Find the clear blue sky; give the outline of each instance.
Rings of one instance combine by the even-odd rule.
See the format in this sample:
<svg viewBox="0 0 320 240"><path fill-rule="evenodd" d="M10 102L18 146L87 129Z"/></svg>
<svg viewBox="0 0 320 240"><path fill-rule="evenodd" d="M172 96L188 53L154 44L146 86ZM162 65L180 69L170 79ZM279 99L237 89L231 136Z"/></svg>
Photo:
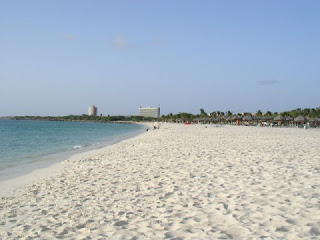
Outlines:
<svg viewBox="0 0 320 240"><path fill-rule="evenodd" d="M99 113L112 115L119 114L128 115L137 114L140 106L161 106L161 114L184 112L198 113L201 107L209 112L218 110L239 112L244 111L283 111L297 108L316 107L320 105L320 0L230 1L187 1L134 1L76 0L72 1L40 0L0 0L0 116L15 115L62 115L87 113L89 105L97 104Z"/></svg>

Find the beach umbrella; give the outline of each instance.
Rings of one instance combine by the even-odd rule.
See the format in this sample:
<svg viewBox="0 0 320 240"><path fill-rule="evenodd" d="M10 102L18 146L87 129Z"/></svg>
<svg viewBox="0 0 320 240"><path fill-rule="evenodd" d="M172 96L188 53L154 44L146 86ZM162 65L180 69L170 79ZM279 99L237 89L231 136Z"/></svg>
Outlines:
<svg viewBox="0 0 320 240"><path fill-rule="evenodd" d="M255 116L255 120L258 120L256 121L261 120L262 120L262 116Z"/></svg>
<svg viewBox="0 0 320 240"><path fill-rule="evenodd" d="M234 121L236 120L236 116L231 116L231 120Z"/></svg>
<svg viewBox="0 0 320 240"><path fill-rule="evenodd" d="M288 116L286 117L286 121L292 121L294 119L292 117Z"/></svg>
<svg viewBox="0 0 320 240"><path fill-rule="evenodd" d="M219 123L220 121L220 123L224 121L225 120L224 116L218 116L217 119Z"/></svg>
<svg viewBox="0 0 320 240"><path fill-rule="evenodd" d="M239 125L241 120L242 120L242 116L236 115L234 116L232 116L232 121L235 121L237 125Z"/></svg>
<svg viewBox="0 0 320 240"><path fill-rule="evenodd" d="M274 121L285 121L286 119L287 118L280 116L282 115L278 115L278 116L274 118Z"/></svg>
<svg viewBox="0 0 320 240"><path fill-rule="evenodd" d="M203 122L205 122L205 123L210 121L209 118L203 118Z"/></svg>
<svg viewBox="0 0 320 240"><path fill-rule="evenodd" d="M240 121L244 118L243 117L239 115L235 115L234 117L233 115L233 121Z"/></svg>
<svg viewBox="0 0 320 240"><path fill-rule="evenodd" d="M273 120L273 117L271 116L266 115L262 117L265 119L263 120L268 121Z"/></svg>
<svg viewBox="0 0 320 240"><path fill-rule="evenodd" d="M260 120L263 121L267 120L266 119L266 116L260 116Z"/></svg>
<svg viewBox="0 0 320 240"><path fill-rule="evenodd" d="M316 127L319 126L320 122L320 119L315 117L316 118L313 118L309 121L313 123L311 124Z"/></svg>
<svg viewBox="0 0 320 240"><path fill-rule="evenodd" d="M217 116L215 117L211 117L210 120L216 123L218 123L219 119Z"/></svg>
<svg viewBox="0 0 320 240"><path fill-rule="evenodd" d="M209 119L210 124L212 122L214 122L214 118L212 117L210 118Z"/></svg>
<svg viewBox="0 0 320 240"><path fill-rule="evenodd" d="M243 120L246 121L252 121L253 120L252 116L248 115L244 117Z"/></svg>
<svg viewBox="0 0 320 240"><path fill-rule="evenodd" d="M316 122L314 123L319 122L320 122L320 119L315 117L316 118L312 118L311 117L310 122Z"/></svg>
<svg viewBox="0 0 320 240"><path fill-rule="evenodd" d="M205 118L200 118L199 117L198 122L202 122L203 123L207 121L209 119Z"/></svg>
<svg viewBox="0 0 320 240"><path fill-rule="evenodd" d="M306 120L306 118L300 115L300 116L297 117L293 120L296 122L305 122Z"/></svg>

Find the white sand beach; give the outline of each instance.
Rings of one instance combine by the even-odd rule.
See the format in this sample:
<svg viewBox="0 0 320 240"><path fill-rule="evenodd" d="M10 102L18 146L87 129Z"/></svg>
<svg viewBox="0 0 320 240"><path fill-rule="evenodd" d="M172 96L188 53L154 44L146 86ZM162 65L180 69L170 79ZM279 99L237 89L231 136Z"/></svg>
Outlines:
<svg viewBox="0 0 320 240"><path fill-rule="evenodd" d="M149 131L138 136L104 148L77 155L62 163L64 167L51 176L40 178L14 192L7 191L0 201L0 239L167 239L299 239L320 239L320 129L275 128L199 125L162 124L161 129Z"/></svg>

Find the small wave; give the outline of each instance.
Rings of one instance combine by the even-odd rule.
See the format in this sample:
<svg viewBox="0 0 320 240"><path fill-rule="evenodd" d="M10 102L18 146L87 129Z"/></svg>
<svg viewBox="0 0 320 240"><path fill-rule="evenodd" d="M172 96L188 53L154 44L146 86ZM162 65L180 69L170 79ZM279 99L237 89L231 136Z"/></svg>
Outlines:
<svg viewBox="0 0 320 240"><path fill-rule="evenodd" d="M73 145L72 149L79 149L83 147L84 146L78 145L74 146Z"/></svg>

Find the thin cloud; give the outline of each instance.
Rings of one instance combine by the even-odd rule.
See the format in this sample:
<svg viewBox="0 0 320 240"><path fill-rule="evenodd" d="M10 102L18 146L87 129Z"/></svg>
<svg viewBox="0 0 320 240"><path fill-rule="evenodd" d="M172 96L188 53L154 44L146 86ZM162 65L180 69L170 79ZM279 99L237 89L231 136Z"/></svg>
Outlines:
<svg viewBox="0 0 320 240"><path fill-rule="evenodd" d="M262 86L273 85L279 84L281 82L277 80L261 80L263 81L258 81L258 84Z"/></svg>
<svg viewBox="0 0 320 240"><path fill-rule="evenodd" d="M71 34L66 33L65 32L62 36L64 40L69 41L74 41L75 40L75 36Z"/></svg>
<svg viewBox="0 0 320 240"><path fill-rule="evenodd" d="M162 45L164 43L164 39L161 37L159 36L152 39L152 44L155 45Z"/></svg>
<svg viewBox="0 0 320 240"><path fill-rule="evenodd" d="M113 48L121 50L128 48L129 48L130 44L129 46L129 41L123 36L121 35L120 35L113 37L112 42L112 44Z"/></svg>

